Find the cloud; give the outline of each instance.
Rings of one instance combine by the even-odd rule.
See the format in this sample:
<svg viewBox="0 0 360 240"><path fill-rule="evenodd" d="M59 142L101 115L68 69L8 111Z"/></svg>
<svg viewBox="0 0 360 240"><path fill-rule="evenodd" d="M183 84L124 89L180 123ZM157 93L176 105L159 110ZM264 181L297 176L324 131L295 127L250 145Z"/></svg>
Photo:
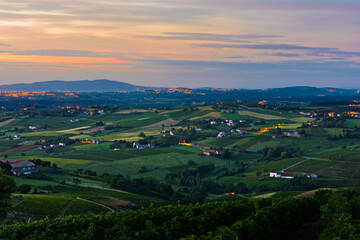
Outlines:
<svg viewBox="0 0 360 240"><path fill-rule="evenodd" d="M101 54L100 54L90 51L75 50L61 49L43 49L41 50L36 50L20 51L14 52L18 55L28 55L47 56L51 56L78 57L103 57L107 55Z"/></svg>
<svg viewBox="0 0 360 240"><path fill-rule="evenodd" d="M319 51L315 49L314 50L309 52L307 55L312 56L325 56L325 54L328 55L335 55L345 57L351 57L360 56L360 52L353 52L337 50L321 51Z"/></svg>
<svg viewBox="0 0 360 240"><path fill-rule="evenodd" d="M221 34L207 33L185 32L163 32L164 35L148 36L142 36L143 38L147 38L163 40L191 40L212 41L235 42L249 43L248 39L254 39L273 38L277 38L284 37L281 35L277 35L255 34ZM243 40L243 39L247 39L248 40Z"/></svg>
<svg viewBox="0 0 360 240"><path fill-rule="evenodd" d="M227 56L223 58L232 59L236 59L245 58L245 56Z"/></svg>
<svg viewBox="0 0 360 240"><path fill-rule="evenodd" d="M251 49L256 50L275 50L273 51L280 50L289 51L296 50L305 51L304 55L313 56L325 57L331 55L329 56L345 57L349 57L360 56L360 52L342 51L337 48L325 47L311 47L299 45L287 44L233 44L211 43L201 43L199 44L193 44L192 47L202 47L222 49L223 48ZM286 57L301 56L294 53L265 53L262 55L282 56Z"/></svg>
<svg viewBox="0 0 360 240"><path fill-rule="evenodd" d="M260 73L264 74L267 73L276 74L285 72L289 73L289 77L293 77L293 74L302 72L303 73L319 73L325 75L329 75L343 72L345 75L351 73L357 76L358 80L360 77L360 64L355 62L347 61L333 61L329 62L309 61L295 61L269 62L250 62L206 61L176 60L150 60L145 62L152 63L163 67L168 66L172 68L185 69L196 69L200 71L206 70L211 72L211 70L217 71L221 70L221 72L228 71L239 74L240 73Z"/></svg>
<svg viewBox="0 0 360 240"><path fill-rule="evenodd" d="M273 56L288 57L292 57L303 56L297 53L288 53L280 52L276 52L274 53L264 53L260 55L267 56Z"/></svg>
<svg viewBox="0 0 360 240"><path fill-rule="evenodd" d="M225 48L233 48L246 49L267 50L313 50L326 51L337 50L336 48L318 47L310 47L298 45L286 44L231 44L211 43L202 43L200 44L193 44L194 47L199 47L216 48L220 48L218 49Z"/></svg>
<svg viewBox="0 0 360 240"><path fill-rule="evenodd" d="M11 46L9 44L1 43L0 42L0 46Z"/></svg>

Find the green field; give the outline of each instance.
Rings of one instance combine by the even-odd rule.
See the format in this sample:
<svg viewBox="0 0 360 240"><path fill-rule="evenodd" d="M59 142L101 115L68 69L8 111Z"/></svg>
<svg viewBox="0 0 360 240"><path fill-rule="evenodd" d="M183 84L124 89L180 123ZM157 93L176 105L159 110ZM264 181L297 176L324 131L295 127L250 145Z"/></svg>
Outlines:
<svg viewBox="0 0 360 240"><path fill-rule="evenodd" d="M360 183L360 141L358 137L359 131L353 126L360 126L360 120L346 116L339 122L334 118L323 118L331 111L347 111L347 106L311 106L306 104L297 106L287 105L250 107L233 103L223 103L224 105L189 107L185 109L176 109L163 106L158 109L106 109L100 113L90 107L74 113L53 109L39 110L39 114L14 113L0 116L0 135L0 157L24 160L40 159L63 168L63 174L44 173L45 166L40 168L44 175L35 178L11 176L17 185L30 184L33 188L37 186L40 193L24 195L24 199L15 206L17 210L39 217L49 216L53 218L59 215L78 215L98 213L112 209L118 210L147 206L151 204L166 204L180 200L189 203L189 198L199 195L205 200L208 196L217 197L223 191L234 188L234 184L244 183L248 189L250 196L261 193L272 194L276 197L296 195L300 190L331 186L338 187L356 185ZM143 189L139 192L114 182L118 174L123 176L127 185L132 186L127 182L154 179L158 185L164 184L172 189L159 188L145 193ZM284 146L302 149L301 157L283 159L276 157L269 159L264 154L262 150L266 148L277 148L284 152ZM319 179L298 178L300 180L274 179L269 177L269 172L285 169L287 171L307 175L319 172ZM277 126L281 126L282 131L297 131L305 132L305 138L275 136ZM155 142L157 147L149 149L131 149L134 140L146 144ZM66 142L66 147L41 150L40 147L60 142ZM214 156L203 156L201 152L221 150L225 153ZM300 110L320 114L311 118L299 114ZM29 132L28 125L42 125L41 129ZM237 126L226 126L225 119L232 119ZM58 207L48 211L44 209L59 201ZM215 138L220 131L226 132L226 138ZM239 134L235 129L248 129L248 134ZM223 196L219 200L233 200L239 197ZM104 141L99 144L88 143L94 138ZM77 187L73 183L74 177L81 180ZM293 167L288 167L305 159L307 160ZM13 135L21 135L21 139L13 139ZM125 192L119 189L124 189L141 194ZM217 120L218 124L210 124L212 119ZM180 142L193 144L183 145L176 145ZM242 124L238 120L248 120ZM115 146L118 150L109 150ZM270 130L264 132L258 131L266 129ZM114 190L110 186L120 188Z"/></svg>
<svg viewBox="0 0 360 240"><path fill-rule="evenodd" d="M108 209L95 203L83 200L78 199L74 199L76 200L73 200L69 207L68 207L64 213L64 215L85 215L98 214L103 212L107 212L110 210Z"/></svg>
<svg viewBox="0 0 360 240"><path fill-rule="evenodd" d="M19 203L14 207L14 211L19 211L27 214L36 216L37 217L43 218L47 216L51 218L54 218L58 216L61 212L61 211L71 200L70 198L60 197L51 197L44 195L32 195L34 196L29 196L25 198L25 200Z"/></svg>

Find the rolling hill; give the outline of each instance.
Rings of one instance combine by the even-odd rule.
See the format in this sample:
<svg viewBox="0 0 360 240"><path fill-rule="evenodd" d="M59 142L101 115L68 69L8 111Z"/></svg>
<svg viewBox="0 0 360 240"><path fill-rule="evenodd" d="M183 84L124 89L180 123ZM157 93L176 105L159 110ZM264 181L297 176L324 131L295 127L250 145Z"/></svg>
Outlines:
<svg viewBox="0 0 360 240"><path fill-rule="evenodd" d="M103 92L126 91L138 91L142 90L157 89L152 87L139 86L117 81L115 81L104 79L97 79L99 80L94 80L64 81L60 80L30 83L28 84L24 83L5 85L0 85L0 91L25 91L29 92L38 91L49 91L68 92L66 91L75 92Z"/></svg>

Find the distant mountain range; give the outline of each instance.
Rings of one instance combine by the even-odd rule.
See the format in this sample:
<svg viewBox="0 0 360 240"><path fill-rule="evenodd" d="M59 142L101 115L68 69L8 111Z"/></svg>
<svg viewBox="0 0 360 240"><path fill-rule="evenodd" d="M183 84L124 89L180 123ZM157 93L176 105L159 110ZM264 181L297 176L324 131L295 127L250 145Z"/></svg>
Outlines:
<svg viewBox="0 0 360 240"><path fill-rule="evenodd" d="M53 91L64 92L68 91L73 92L103 92L126 91L137 91L155 89L159 88L140 86L134 85L127 83L115 81L104 79L95 80L63 81L59 80L53 81L38 82L32 83L27 84L23 83L7 85L0 85L0 91L25 91L29 92L40 91Z"/></svg>
<svg viewBox="0 0 360 240"><path fill-rule="evenodd" d="M167 88L162 88L142 86L132 85L132 84L104 79L100 79L96 80L62 81L61 80L31 83L27 84L24 83L7 85L0 85L0 91L18 91L33 92L37 91L74 92L105 92L128 91L135 92L133 91L150 90L162 90L167 93ZM296 87L273 88L265 89L234 89L235 93L240 95L245 99L251 99L256 96L260 97L260 96L269 98L284 97L301 97L334 96L360 96L359 91L354 89L326 88L321 88L302 86L298 86ZM202 88L190 89L194 92L218 92L216 89L204 87ZM222 92L220 89L219 94Z"/></svg>

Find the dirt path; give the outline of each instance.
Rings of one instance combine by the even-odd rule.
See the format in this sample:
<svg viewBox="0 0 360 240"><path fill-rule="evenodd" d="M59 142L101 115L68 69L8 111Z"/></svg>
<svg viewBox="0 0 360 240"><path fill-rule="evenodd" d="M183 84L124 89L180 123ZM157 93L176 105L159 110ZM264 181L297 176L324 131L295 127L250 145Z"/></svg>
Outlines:
<svg viewBox="0 0 360 240"><path fill-rule="evenodd" d="M82 127L81 127L70 129L63 130L57 131L56 132L62 133L66 133L79 130L90 128L90 126L84 126Z"/></svg>
<svg viewBox="0 0 360 240"><path fill-rule="evenodd" d="M305 159L300 161L285 168L279 171L284 171L290 168L302 163L307 160L311 159L312 158L307 158Z"/></svg>
<svg viewBox="0 0 360 240"><path fill-rule="evenodd" d="M74 200L72 198L70 202L69 200L69 204L68 202L58 215L57 217L62 217L63 215L72 204L73 204Z"/></svg>
<svg viewBox="0 0 360 240"><path fill-rule="evenodd" d="M79 197L75 198L77 199L93 203L94 204L96 204L105 208L109 210L109 211L113 211L115 210L105 205L101 204L100 203L85 199Z"/></svg>
<svg viewBox="0 0 360 240"><path fill-rule="evenodd" d="M0 127L2 127L14 121L15 120L17 119L8 119L10 120L1 121L0 123Z"/></svg>

